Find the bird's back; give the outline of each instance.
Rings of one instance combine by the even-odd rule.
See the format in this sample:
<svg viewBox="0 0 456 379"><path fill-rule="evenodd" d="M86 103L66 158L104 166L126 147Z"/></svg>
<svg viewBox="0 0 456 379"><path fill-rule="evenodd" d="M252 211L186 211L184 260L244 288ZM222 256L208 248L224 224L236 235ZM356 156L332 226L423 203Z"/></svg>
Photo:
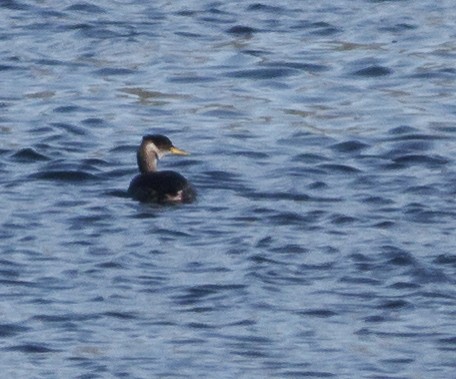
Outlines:
<svg viewBox="0 0 456 379"><path fill-rule="evenodd" d="M178 173L173 171L160 171L158 172L150 172L137 175L131 182L128 191L131 196L137 200L144 202L157 202L161 203L172 202L180 202L189 203L195 200L196 194L192 187L184 177Z"/></svg>

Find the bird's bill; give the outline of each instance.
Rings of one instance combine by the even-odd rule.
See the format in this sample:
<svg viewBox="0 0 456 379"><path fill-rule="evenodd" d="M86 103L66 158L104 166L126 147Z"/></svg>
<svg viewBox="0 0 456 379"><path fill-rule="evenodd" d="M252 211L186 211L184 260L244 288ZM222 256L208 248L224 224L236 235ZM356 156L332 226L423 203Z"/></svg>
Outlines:
<svg viewBox="0 0 456 379"><path fill-rule="evenodd" d="M173 147L170 148L170 152L171 154L180 155L189 155L189 153L185 151L173 146Z"/></svg>

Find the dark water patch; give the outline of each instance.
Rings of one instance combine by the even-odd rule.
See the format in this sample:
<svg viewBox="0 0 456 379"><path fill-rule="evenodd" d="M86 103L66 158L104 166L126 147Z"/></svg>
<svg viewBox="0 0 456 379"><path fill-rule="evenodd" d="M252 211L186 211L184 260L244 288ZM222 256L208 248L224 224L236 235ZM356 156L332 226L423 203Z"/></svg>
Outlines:
<svg viewBox="0 0 456 379"><path fill-rule="evenodd" d="M190 10L188 9L184 9L186 10L181 10L176 12L175 14L179 16L187 17L191 17L196 16L199 14L199 11Z"/></svg>
<svg viewBox="0 0 456 379"><path fill-rule="evenodd" d="M404 191L404 193L408 193L418 195L430 196L431 195L436 195L440 193L440 190L434 186L426 185L417 185L419 186L415 186L407 187Z"/></svg>
<svg viewBox="0 0 456 379"><path fill-rule="evenodd" d="M55 91L46 90L42 90L44 91L33 92L25 94L25 97L29 99L49 99L55 96Z"/></svg>
<svg viewBox="0 0 456 379"><path fill-rule="evenodd" d="M426 337L436 337L434 332L425 333L427 332L396 332L376 330L367 328L362 328L355 332L356 335L374 335L380 337L390 337L401 338L414 339L419 338L417 339L422 339Z"/></svg>
<svg viewBox="0 0 456 379"><path fill-rule="evenodd" d="M326 318L333 317L338 315L338 313L330 310L328 309L308 309L310 310L299 311L296 313L300 315L313 317L320 318Z"/></svg>
<svg viewBox="0 0 456 379"><path fill-rule="evenodd" d="M34 60L34 63L40 66L75 66L78 65L72 62L71 63L66 61L59 60L46 58L42 58Z"/></svg>
<svg viewBox="0 0 456 379"><path fill-rule="evenodd" d="M4 351L14 351L29 354L37 354L52 353L60 351L55 349L50 348L43 344L28 343L30 344L25 344L10 346L12 347L3 348Z"/></svg>
<svg viewBox="0 0 456 379"><path fill-rule="evenodd" d="M450 74L452 76L456 74L456 69L452 67L446 67L448 68L443 68L438 70L439 73L446 74Z"/></svg>
<svg viewBox="0 0 456 379"><path fill-rule="evenodd" d="M78 22L78 23L63 25L62 24L61 29L64 31L78 31L82 33L80 34L86 34L87 38L89 35L89 31L93 30L95 28L93 24L88 23Z"/></svg>
<svg viewBox="0 0 456 379"><path fill-rule="evenodd" d="M390 205L394 204L394 201L388 198L382 197L384 196L376 196L369 195L364 197L361 200L361 202L368 204L384 206Z"/></svg>
<svg viewBox="0 0 456 379"><path fill-rule="evenodd" d="M225 76L232 78L241 78L259 80L263 80L277 78L281 78L288 77L294 75L298 75L299 71L295 69L283 68L258 68L256 69L251 69L234 71L226 73Z"/></svg>
<svg viewBox="0 0 456 379"><path fill-rule="evenodd" d="M261 238L256 244L256 247L260 248L269 247L273 241L273 238L270 236L269 236Z"/></svg>
<svg viewBox="0 0 456 379"><path fill-rule="evenodd" d="M282 267L278 267L274 266L273 267L267 266L250 273L248 274L253 278L271 286L272 291L277 291L277 286L286 285L302 285L306 286L311 284L311 279L307 277L303 277L302 272L303 271L290 269L285 262Z"/></svg>
<svg viewBox="0 0 456 379"><path fill-rule="evenodd" d="M439 346L439 350L454 351L456 351L456 335L455 337L441 338L438 339L438 343L442 346Z"/></svg>
<svg viewBox="0 0 456 379"><path fill-rule="evenodd" d="M218 12L220 13L213 13L213 15L208 16L204 16L200 18L201 22L210 24L214 24L218 27L222 25L230 25L237 21L236 19L232 18L230 14L228 13L222 12Z"/></svg>
<svg viewBox="0 0 456 379"><path fill-rule="evenodd" d="M420 146L427 146L432 147L431 143L434 141L444 140L449 138L445 136L440 134L426 134L418 132L414 133L409 133L399 134L392 138L386 138L383 140L384 142L395 141L424 141L424 144ZM413 146L413 145L404 145L404 147ZM420 145L415 145L417 147Z"/></svg>
<svg viewBox="0 0 456 379"><path fill-rule="evenodd" d="M393 70L389 68L381 66L377 66L373 65L375 66L370 66L360 70L354 72L352 75L364 77L380 77L392 74Z"/></svg>
<svg viewBox="0 0 456 379"><path fill-rule="evenodd" d="M1 269L0 270L0 277L5 278L11 279L12 278L18 278L20 275L20 268L16 268L12 269L3 268Z"/></svg>
<svg viewBox="0 0 456 379"><path fill-rule="evenodd" d="M246 343L259 344L269 344L273 342L272 338L268 337L259 336L259 335L250 334L248 335L233 335L225 336L226 339L230 341L242 342Z"/></svg>
<svg viewBox="0 0 456 379"><path fill-rule="evenodd" d="M429 299L432 303L434 298L434 300L447 300L451 302L453 302L456 298L456 297L453 293L447 292L447 288L445 287L439 287L436 289L434 289L430 291L422 291L418 294L424 298ZM454 314L454 312L453 312L449 314ZM450 285L454 284L452 282Z"/></svg>
<svg viewBox="0 0 456 379"><path fill-rule="evenodd" d="M127 152L131 154L132 156L132 160L134 161L135 154L138 147L137 145L126 145L121 143L108 151L111 153L120 153Z"/></svg>
<svg viewBox="0 0 456 379"><path fill-rule="evenodd" d="M436 257L433 261L434 263L439 264L452 266L452 267L456 268L456 256L455 254L451 254L445 253L446 254L441 254Z"/></svg>
<svg viewBox="0 0 456 379"><path fill-rule="evenodd" d="M407 154L394 158L393 161L397 166L402 168L407 167L418 165L422 165L426 167L433 168L439 168L445 165L450 162L443 157L435 155L433 156L417 154Z"/></svg>
<svg viewBox="0 0 456 379"><path fill-rule="evenodd" d="M346 275L338 280L342 283L357 284L371 286L378 286L382 285L383 282L379 280L372 278L373 277L360 276Z"/></svg>
<svg viewBox="0 0 456 379"><path fill-rule="evenodd" d="M329 188L329 185L327 183L320 181L315 181L311 183L306 186L310 189L315 190L320 190L324 189Z"/></svg>
<svg viewBox="0 0 456 379"><path fill-rule="evenodd" d="M196 306L194 307L187 308L182 312L194 313L201 314L205 314L207 313L216 311L217 309L216 307L200 306Z"/></svg>
<svg viewBox="0 0 456 379"><path fill-rule="evenodd" d="M296 244L286 244L286 245L271 249L272 252L290 254L299 254L306 253L309 251L308 249Z"/></svg>
<svg viewBox="0 0 456 379"><path fill-rule="evenodd" d="M64 200L58 201L54 204L58 207L66 208L70 208L82 206L86 203L85 202L83 199L77 198L76 199L70 200Z"/></svg>
<svg viewBox="0 0 456 379"><path fill-rule="evenodd" d="M355 253L350 255L350 259L354 261L355 264L357 269L361 271L368 271L372 269L375 265L374 259L371 257L364 254L359 253Z"/></svg>
<svg viewBox="0 0 456 379"><path fill-rule="evenodd" d="M291 25L291 29L296 30L301 30L305 31L311 35L327 37L343 32L343 29L332 24L324 21L320 21L312 22L305 20L297 22L293 25Z"/></svg>
<svg viewBox="0 0 456 379"><path fill-rule="evenodd" d="M187 38L193 39L196 38L200 38L204 36L202 34L186 32L175 32L175 35Z"/></svg>
<svg viewBox="0 0 456 379"><path fill-rule="evenodd" d="M35 283L30 281L22 280L4 279L0 279L0 284L10 287L14 288L15 286L22 287L34 287L35 285Z"/></svg>
<svg viewBox="0 0 456 379"><path fill-rule="evenodd" d="M254 33L258 31L257 29L247 26L240 25L236 25L228 29L226 32L229 34L238 36L249 37Z"/></svg>
<svg viewBox="0 0 456 379"><path fill-rule="evenodd" d="M446 275L445 272L437 268L420 264L410 270L409 273L417 282L422 283L452 283L455 281ZM435 292L430 295L433 297L439 297Z"/></svg>
<svg viewBox="0 0 456 379"><path fill-rule="evenodd" d="M387 316L383 315L374 315L365 317L364 320L367 323L380 323L393 321L391 317Z"/></svg>
<svg viewBox="0 0 456 379"><path fill-rule="evenodd" d="M434 124L433 122L432 129L433 129L440 133L456 134L456 126L442 124L435 122Z"/></svg>
<svg viewBox="0 0 456 379"><path fill-rule="evenodd" d="M350 174L348 173L355 174L360 173L362 170L355 167L344 164L331 164L327 163L329 164L321 164L317 165L317 168L322 169L323 169L329 174Z"/></svg>
<svg viewBox="0 0 456 379"><path fill-rule="evenodd" d="M228 268L219 266L209 266L205 265L200 262L192 262L187 265L187 266L184 271L186 272L197 273L208 273L223 272L227 272L231 271Z"/></svg>
<svg viewBox="0 0 456 379"><path fill-rule="evenodd" d="M197 83L214 82L220 80L216 77L198 75L199 74L190 75L185 75L181 74L177 76L172 76L167 78L167 81L171 83Z"/></svg>
<svg viewBox="0 0 456 379"><path fill-rule="evenodd" d="M130 25L126 23L120 22L103 22L105 23L97 22L99 23L85 24L79 24L79 27L73 28L81 34L83 38L86 38L98 40L105 40L121 38L129 38L134 39L138 34L135 28ZM87 53L82 57L90 59L94 56L90 53Z"/></svg>
<svg viewBox="0 0 456 379"><path fill-rule="evenodd" d="M402 126L395 127L389 130L388 133L388 134L395 135L408 135L419 134L420 131L416 128L412 127L408 125L400 125Z"/></svg>
<svg viewBox="0 0 456 379"><path fill-rule="evenodd" d="M285 370L281 372L281 376L285 377L286 378L329 378L336 377L336 374L331 373L326 371L317 371L297 370Z"/></svg>
<svg viewBox="0 0 456 379"><path fill-rule="evenodd" d="M74 217L69 220L71 223L70 230L79 230L84 227L82 226L85 225L93 225L97 223L102 224L108 224L106 219L104 215L102 214L92 214L90 215L83 215Z"/></svg>
<svg viewBox="0 0 456 379"><path fill-rule="evenodd" d="M25 2L21 2L14 0L2 0L1 4L0 2L1 7L3 7L12 10L18 10L23 11L27 10L31 8L32 7L23 3Z"/></svg>
<svg viewBox="0 0 456 379"><path fill-rule="evenodd" d="M46 156L37 152L37 151L32 148L23 148L13 154L13 158L16 162L23 163L30 163L49 160L50 159Z"/></svg>
<svg viewBox="0 0 456 379"><path fill-rule="evenodd" d="M164 285L168 282L168 278L164 276L156 275L142 275L138 277L138 281L146 288L142 291L146 292L150 291L152 292L157 290L157 288L163 288Z"/></svg>
<svg viewBox="0 0 456 379"><path fill-rule="evenodd" d="M356 140L352 140L344 142L343 142L332 145L330 148L336 151L342 152L345 153L356 153L361 151L369 147L369 145Z"/></svg>
<svg viewBox="0 0 456 379"><path fill-rule="evenodd" d="M118 90L123 93L134 95L143 100L156 100L177 99L187 99L189 96L176 93L167 93L159 91L155 91L147 89L140 87L126 87Z"/></svg>
<svg viewBox="0 0 456 379"><path fill-rule="evenodd" d="M198 329L205 330L214 329L217 327L213 325L209 325L208 323L192 322L189 322L191 323L187 323L185 326L191 329Z"/></svg>
<svg viewBox="0 0 456 379"><path fill-rule="evenodd" d="M416 359L406 358L396 358L392 359L382 359L380 362L388 366L388 367L392 367L389 365L408 365L416 361L414 360Z"/></svg>
<svg viewBox="0 0 456 379"><path fill-rule="evenodd" d="M407 266L416 264L416 260L411 253L407 251L391 245L385 245L381 247L381 249L386 259L388 264L396 266Z"/></svg>
<svg viewBox="0 0 456 379"><path fill-rule="evenodd" d="M319 154L311 153L301 153L303 154L299 154L294 157L294 160L299 161L303 161L301 162L311 164L325 162L330 160L330 158L324 156Z"/></svg>
<svg viewBox="0 0 456 379"><path fill-rule="evenodd" d="M81 162L81 166L85 167L88 169L92 169L100 167L110 167L111 165L110 163L104 160L96 158L86 158L88 159L83 159Z"/></svg>
<svg viewBox="0 0 456 379"><path fill-rule="evenodd" d="M20 68L19 66L15 66L9 65L0 64L0 72L3 71L16 70Z"/></svg>
<svg viewBox="0 0 456 379"><path fill-rule="evenodd" d="M269 158L269 154L258 151L244 150L237 150L235 151L230 152L226 155L239 156L241 156L253 159L263 160Z"/></svg>
<svg viewBox="0 0 456 379"><path fill-rule="evenodd" d="M131 75L135 73L135 70L123 68L106 67L95 71L94 73L97 75L102 76L116 76Z"/></svg>
<svg viewBox="0 0 456 379"><path fill-rule="evenodd" d="M408 31L415 30L419 27L418 26L406 23L399 23L391 26L381 27L380 26L379 31L384 32L398 33Z"/></svg>
<svg viewBox="0 0 456 379"><path fill-rule="evenodd" d="M38 314L32 317L32 320L47 323L59 323L76 322L76 321L80 322L84 322L92 320L96 320L100 318L100 315L96 314L72 313L65 314Z"/></svg>
<svg viewBox="0 0 456 379"><path fill-rule="evenodd" d="M241 50L242 53L255 57L262 57L266 56L270 54L270 52L266 50L247 49Z"/></svg>
<svg viewBox="0 0 456 379"><path fill-rule="evenodd" d="M174 238L183 237L190 237L192 233L181 230L178 230L161 228L157 228L156 231L162 238L169 240L173 240ZM154 203L154 207L158 209L172 208L176 206L172 204L168 205L155 205Z"/></svg>
<svg viewBox="0 0 456 379"><path fill-rule="evenodd" d="M418 223L429 224L438 223L442 221L442 218L446 218L449 214L442 212L433 210L426 206L422 204L416 203L410 203L405 206L403 212L407 219L414 222Z"/></svg>
<svg viewBox="0 0 456 379"><path fill-rule="evenodd" d="M188 288L184 294L174 296L174 301L180 305L193 305L209 298L220 297L222 294L224 297L226 292L232 292L237 293L237 292L245 289L247 287L245 285L241 284L219 285L210 284L206 285L200 285Z"/></svg>
<svg viewBox="0 0 456 379"><path fill-rule="evenodd" d="M69 170L67 171L45 171L30 175L29 178L33 179L44 180L73 183L84 182L98 180L100 179L96 176L87 172L78 170Z"/></svg>
<svg viewBox="0 0 456 379"><path fill-rule="evenodd" d="M340 214L336 215L333 215L331 218L331 223L335 225L340 225L351 224L356 222L359 221L357 218L346 215Z"/></svg>
<svg viewBox="0 0 456 379"><path fill-rule="evenodd" d="M65 8L65 11L70 12L74 11L79 12L95 14L98 14L105 13L104 9L95 5L85 2L79 2L77 3L72 5Z"/></svg>
<svg viewBox="0 0 456 379"><path fill-rule="evenodd" d="M295 193L281 192L249 192L243 194L251 199L260 200L278 200L299 201L297 202L305 201L309 201L311 198L311 196L304 194Z"/></svg>
<svg viewBox="0 0 456 379"><path fill-rule="evenodd" d="M203 112L202 115L206 116L222 118L230 119L243 117L245 114L241 112L237 111L233 109L213 109L215 110L211 110Z"/></svg>
<svg viewBox="0 0 456 379"><path fill-rule="evenodd" d="M456 70L452 68L447 68L436 70L432 70L424 69L420 68L418 72L409 76L410 78L417 79L442 79L446 78L449 79L453 79L456 74Z"/></svg>
<svg viewBox="0 0 456 379"><path fill-rule="evenodd" d="M231 349L230 354L237 355L250 359L266 358L270 355L266 352L267 351L261 350L257 347L253 348L249 348L243 344L231 344L232 349L233 348L237 348L237 350L232 350Z"/></svg>
<svg viewBox="0 0 456 379"><path fill-rule="evenodd" d="M81 121L82 124L88 126L95 127L99 127L106 126L106 121L100 118L92 117L91 118L87 118Z"/></svg>
<svg viewBox="0 0 456 379"><path fill-rule="evenodd" d="M275 15L282 12L286 11L286 8L264 4L262 3L256 3L252 4L247 7L247 11L257 11L273 13Z"/></svg>
<svg viewBox="0 0 456 379"><path fill-rule="evenodd" d="M324 37L331 36L336 34L341 33L342 29L338 28L329 24L325 25L327 26L315 27L311 33L311 34Z"/></svg>
<svg viewBox="0 0 456 379"><path fill-rule="evenodd" d="M59 113L67 113L82 112L87 110L78 106L72 105L66 105L64 106L60 106L54 109L54 112ZM55 123L51 125L60 125L57 123Z"/></svg>
<svg viewBox="0 0 456 379"><path fill-rule="evenodd" d="M47 8L40 8L42 9L37 9L37 12L42 16L48 18L54 18L58 19L63 18L67 15L63 12L59 11L55 9L50 8L46 9Z"/></svg>
<svg viewBox="0 0 456 379"><path fill-rule="evenodd" d="M227 323L226 326L252 326L257 324L257 321L253 319L243 319L241 320Z"/></svg>
<svg viewBox="0 0 456 379"><path fill-rule="evenodd" d="M286 266L287 264L288 263L284 262L274 259L270 256L265 254L261 254L256 254L250 257L249 260L255 264L258 265L282 265Z"/></svg>
<svg viewBox="0 0 456 379"><path fill-rule="evenodd" d="M418 289L421 287L420 284L408 282L404 282L401 281L394 283L392 285L388 286L393 289L401 290L405 290Z"/></svg>
<svg viewBox="0 0 456 379"><path fill-rule="evenodd" d="M330 67L325 65L319 64L304 63L300 62L288 61L275 61L271 62L263 63L263 66L268 67L279 68L292 69L304 71L309 72L321 72L326 71L330 69Z"/></svg>
<svg viewBox="0 0 456 379"><path fill-rule="evenodd" d="M2 338L13 337L26 332L30 330L28 329L30 328L15 324L0 324L0 338Z"/></svg>
<svg viewBox="0 0 456 379"><path fill-rule="evenodd" d="M128 320L137 319L137 314L133 312L116 312L110 311L112 312L105 312L101 314L101 315L105 317L118 319L123 320Z"/></svg>
<svg viewBox="0 0 456 379"><path fill-rule="evenodd" d="M71 124L67 123L51 123L52 127L59 129L74 135L83 136L88 134L88 133L87 129ZM68 107L64 107L62 108L66 108Z"/></svg>
<svg viewBox="0 0 456 379"><path fill-rule="evenodd" d="M404 300L398 299L395 300L391 300L385 301L378 305L379 310L380 309L387 310L396 310L406 308L410 308L411 304L408 302Z"/></svg>

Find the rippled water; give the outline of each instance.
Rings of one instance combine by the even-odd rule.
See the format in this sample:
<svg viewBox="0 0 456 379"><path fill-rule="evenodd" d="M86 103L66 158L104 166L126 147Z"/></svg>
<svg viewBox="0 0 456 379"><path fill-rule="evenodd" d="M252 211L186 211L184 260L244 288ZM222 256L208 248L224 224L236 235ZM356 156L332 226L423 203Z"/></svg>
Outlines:
<svg viewBox="0 0 456 379"><path fill-rule="evenodd" d="M5 378L199 377L256 378L452 378L456 370L455 212L456 90L454 4L448 1L206 2L52 1L1 1L0 128L0 248L0 364ZM127 197L126 188L137 170L135 150L143 134L166 133L177 146L192 152L190 157L164 158L160 167L179 171L190 179L199 192L198 203L184 206L157 206L140 204Z"/></svg>

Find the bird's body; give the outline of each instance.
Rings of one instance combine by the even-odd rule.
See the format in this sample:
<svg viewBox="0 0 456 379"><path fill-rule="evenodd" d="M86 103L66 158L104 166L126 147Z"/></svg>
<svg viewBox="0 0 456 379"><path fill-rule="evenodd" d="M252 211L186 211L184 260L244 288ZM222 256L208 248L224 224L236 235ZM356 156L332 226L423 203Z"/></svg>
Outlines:
<svg viewBox="0 0 456 379"><path fill-rule="evenodd" d="M185 151L179 149L173 146L171 142L167 137L160 135L149 135L144 137L137 153L137 160L140 173L131 181L128 192L133 198L142 202L171 203L190 203L195 200L196 194L193 188L187 180L179 173L172 171L157 171L157 165L158 159L167 154L188 155Z"/></svg>

